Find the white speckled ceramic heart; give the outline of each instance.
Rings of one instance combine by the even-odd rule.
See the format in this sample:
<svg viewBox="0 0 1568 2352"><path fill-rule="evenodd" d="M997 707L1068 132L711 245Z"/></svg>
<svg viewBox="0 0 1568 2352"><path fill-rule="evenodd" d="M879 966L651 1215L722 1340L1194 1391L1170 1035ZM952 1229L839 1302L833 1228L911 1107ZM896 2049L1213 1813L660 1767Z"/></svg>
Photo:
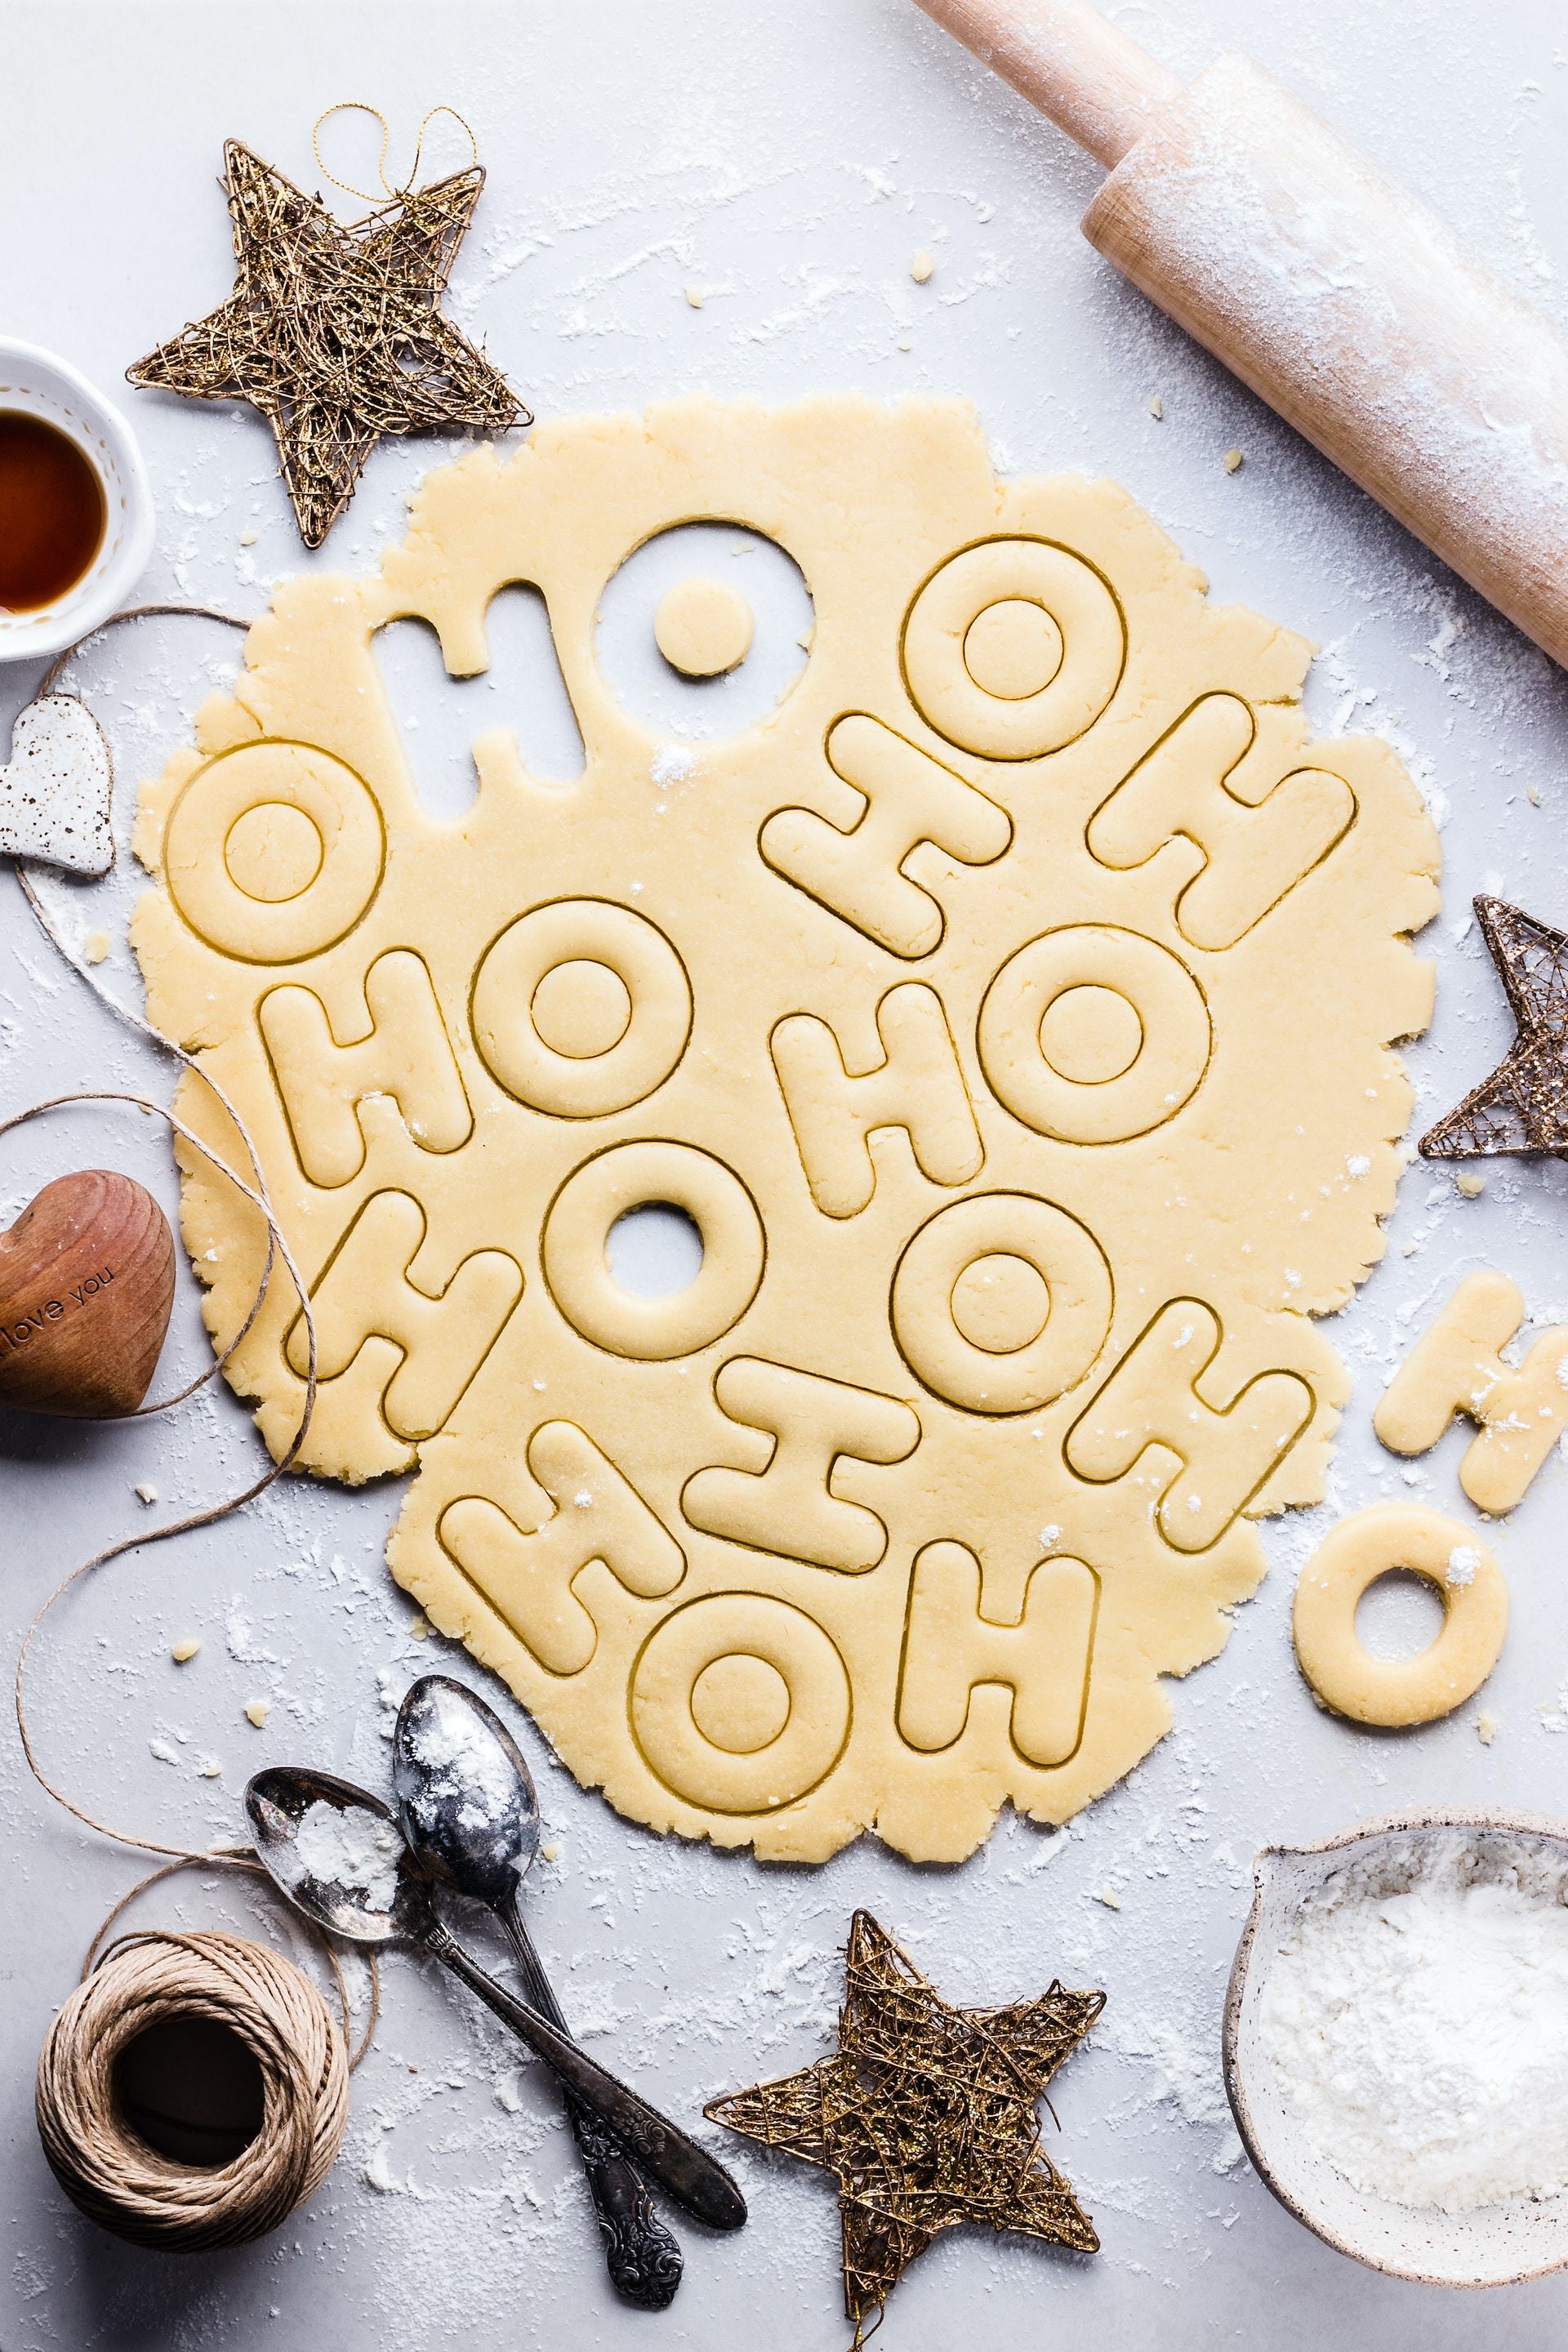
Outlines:
<svg viewBox="0 0 1568 2352"><path fill-rule="evenodd" d="M109 872L114 855L110 821L111 763L107 740L87 707L72 697L50 694L26 706L15 722L10 763L0 771L0 851L94 877Z"/></svg>

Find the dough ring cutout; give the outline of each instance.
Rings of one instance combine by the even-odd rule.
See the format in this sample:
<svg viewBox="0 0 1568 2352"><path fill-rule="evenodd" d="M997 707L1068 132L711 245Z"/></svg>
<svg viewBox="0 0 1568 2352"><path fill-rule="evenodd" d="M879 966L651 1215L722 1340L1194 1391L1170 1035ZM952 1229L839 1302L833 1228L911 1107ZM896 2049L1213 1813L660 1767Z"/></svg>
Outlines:
<svg viewBox="0 0 1568 2352"><path fill-rule="evenodd" d="M1108 583L1095 568L1064 547L1030 538L993 539L955 554L927 581L910 608L904 629L903 661L910 698L935 731L963 750L1000 761L1025 761L1061 750L1086 733L1105 709L1121 681L1128 639L1121 610Z"/></svg>
<svg viewBox="0 0 1568 2352"><path fill-rule="evenodd" d="M1293 1636L1301 1672L1324 1706L1349 1719L1384 1727L1405 1727L1439 1719L1465 1703L1486 1681L1501 1654L1509 1612L1508 1584L1491 1552L1463 1525L1423 1507L1395 1505L1369 1507L1336 1526L1301 1572L1294 1602ZM1365 1592L1383 1576L1401 1569L1419 1576L1435 1589L1444 1607L1444 1623L1431 1645L1406 1660L1373 1658L1356 1634L1356 1610Z"/></svg>

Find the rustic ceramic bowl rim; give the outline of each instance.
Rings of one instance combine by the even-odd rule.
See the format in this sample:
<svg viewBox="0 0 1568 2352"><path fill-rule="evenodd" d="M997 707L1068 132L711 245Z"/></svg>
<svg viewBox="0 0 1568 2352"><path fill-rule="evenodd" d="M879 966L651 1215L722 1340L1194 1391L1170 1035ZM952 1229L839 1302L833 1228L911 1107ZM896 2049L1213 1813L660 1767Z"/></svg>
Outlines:
<svg viewBox="0 0 1568 2352"><path fill-rule="evenodd" d="M1334 2250L1386 2274L1423 2284L1472 2291L1524 2284L1568 2267L1568 2244L1558 2257L1498 2278L1454 2278L1386 2261L1353 2243L1319 2219L1279 2182L1260 2151L1237 2059L1238 2029L1253 1947L1261 1923L1267 1891L1260 1873L1272 1857L1298 1858L1326 1855L1373 1838L1413 1835L1443 1829L1498 1832L1546 1840L1568 1853L1568 1821L1527 1811L1436 1807L1404 1809L1355 1822L1325 1839L1299 1845L1268 1844L1256 1854L1253 1900L1236 1950L1226 1990L1222 2033L1222 2064L1225 2087L1238 2134L1251 2166L1278 2201L1298 2221Z"/></svg>
<svg viewBox="0 0 1568 2352"><path fill-rule="evenodd" d="M64 394L97 439L83 449L103 481L111 520L103 545L82 579L63 596L34 614L12 615L0 629L0 663L48 657L92 633L125 604L152 551L155 523L154 507L146 469L135 436L123 414L68 361L39 344L0 334L0 407L8 406L7 391L47 399ZM124 510L117 537L113 530L113 510L117 499ZM66 425L72 439L81 442L80 433Z"/></svg>

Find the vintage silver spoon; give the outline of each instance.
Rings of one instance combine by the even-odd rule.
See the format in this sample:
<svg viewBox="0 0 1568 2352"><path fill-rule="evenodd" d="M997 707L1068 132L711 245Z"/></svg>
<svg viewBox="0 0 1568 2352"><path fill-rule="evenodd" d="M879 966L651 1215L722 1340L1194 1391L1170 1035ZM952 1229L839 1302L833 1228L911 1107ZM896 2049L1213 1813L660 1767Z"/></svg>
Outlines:
<svg viewBox="0 0 1568 2352"><path fill-rule="evenodd" d="M524 1756L498 1716L466 1685L451 1677L432 1674L413 1684L402 1701L394 1742L393 1786L404 1835L434 1877L495 1913L509 1937L528 2003L564 2034L569 2029L521 1918L520 1887L538 1849L541 1828L537 1794ZM667 2308L679 2285L683 2260L679 2243L658 2218L636 2168L587 2109L567 2092L566 2106L593 2197L612 2282L624 2299L646 2310Z"/></svg>
<svg viewBox="0 0 1568 2352"><path fill-rule="evenodd" d="M747 2218L744 2200L730 2174L685 2134L602 2067L550 2021L490 1978L437 1918L429 1884L387 1807L373 1795L333 1775L297 1767L275 1767L254 1776L244 1795L259 1857L285 1895L308 1917L346 1940L374 1946L401 1941L415 1942L441 1960L544 2062L616 2139L694 2216L717 2230L737 2230Z"/></svg>

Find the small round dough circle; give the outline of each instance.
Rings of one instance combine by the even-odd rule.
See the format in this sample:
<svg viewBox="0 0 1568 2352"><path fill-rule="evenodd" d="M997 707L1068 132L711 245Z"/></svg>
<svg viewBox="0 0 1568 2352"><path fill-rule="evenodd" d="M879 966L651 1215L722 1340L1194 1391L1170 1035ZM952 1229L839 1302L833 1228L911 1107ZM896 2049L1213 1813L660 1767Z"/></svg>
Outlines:
<svg viewBox="0 0 1568 2352"><path fill-rule="evenodd" d="M1037 1410L1074 1387L1098 1358L1110 1330L1112 1307L1112 1278L1104 1254L1089 1230L1057 1204L1021 1192L974 1195L939 1212L911 1237L899 1262L891 1288L891 1319L896 1343L916 1378L935 1394L967 1411L994 1416ZM978 1304L975 1268L997 1280L1002 1310L991 1318ZM1038 1297L1005 1263L1021 1260L1045 1292L1047 1314L1028 1330Z"/></svg>
<svg viewBox="0 0 1568 2352"><path fill-rule="evenodd" d="M1444 1717L1473 1696L1496 1665L1506 1631L1509 1603L1506 1580L1492 1553L1463 1525L1420 1506L1375 1507L1353 1515L1334 1528L1301 1572L1294 1601L1293 1637L1300 1670L1324 1706L1352 1720L1385 1727L1405 1727ZM1393 1661L1373 1658L1356 1634L1356 1612L1363 1594L1383 1576L1398 1569L1415 1573L1435 1587L1444 1606L1444 1623L1432 1644L1410 1659ZM1472 1557L1469 1582L1449 1581L1451 1556L1460 1548Z"/></svg>
<svg viewBox="0 0 1568 2352"><path fill-rule="evenodd" d="M1145 1032L1136 1007L1128 997L1100 983L1077 983L1062 991L1047 1004L1037 1031L1039 1049L1048 1068L1075 1086L1099 1086L1126 1075L1143 1049Z"/></svg>
<svg viewBox="0 0 1568 2352"><path fill-rule="evenodd" d="M963 663L972 679L984 692L1001 699L1020 700L1042 692L1058 673L1065 650L1060 630L1044 605L1028 599L1009 596L985 607L971 625L963 639Z"/></svg>
<svg viewBox="0 0 1568 2352"><path fill-rule="evenodd" d="M691 1025L692 992L679 955L655 924L624 905L591 898L546 902L518 918L492 941L479 962L469 1013L476 1045L488 1070L507 1093L529 1107L563 1118L601 1118L642 1100L668 1079L684 1054Z"/></svg>
<svg viewBox="0 0 1568 2352"><path fill-rule="evenodd" d="M533 993L528 1012L536 1035L548 1050L570 1059L598 1059L612 1050L624 1038L634 1011L630 992L618 972L597 960L578 958L552 966L542 977Z"/></svg>
<svg viewBox="0 0 1568 2352"><path fill-rule="evenodd" d="M705 1596L682 1605L655 1627L632 1667L629 1711L634 1738L648 1770L676 1797L707 1811L730 1815L771 1812L806 1795L836 1768L848 1738L852 1688L844 1661L832 1639L806 1612L768 1595L742 1592ZM713 1723L712 1676L721 1665L742 1706L727 1709L720 1741L699 1723L699 1713ZM789 1701L782 1723L767 1736L778 1715L776 1686L782 1681ZM757 1663L773 1672L753 1676L746 1670ZM746 1696L761 1711L747 1719Z"/></svg>
<svg viewBox="0 0 1568 2352"><path fill-rule="evenodd" d="M250 963L282 964L309 959L335 944L361 919L379 888L386 854L382 812L365 782L343 762L317 747L289 740L243 744L209 761L188 780L171 810L163 842L163 876L173 901L191 930L219 952Z"/></svg>
<svg viewBox="0 0 1568 2352"><path fill-rule="evenodd" d="M324 860L325 846L319 828L304 810L289 803L268 802L248 809L234 822L224 843L224 860L232 880L247 897L272 905L297 897L315 880Z"/></svg>
<svg viewBox="0 0 1568 2352"><path fill-rule="evenodd" d="M1025 1259L1003 1251L973 1260L959 1276L950 1297L952 1319L963 1339L990 1354L1013 1354L1039 1337L1050 1314L1050 1290L1037 1268Z"/></svg>
<svg viewBox="0 0 1568 2352"><path fill-rule="evenodd" d="M750 1755L773 1743L786 1727L792 1704L789 1684L772 1661L751 1654L731 1653L713 1660L699 1675L690 1690L690 1707L697 1728L710 1744L734 1755Z"/></svg>
<svg viewBox="0 0 1568 2352"><path fill-rule="evenodd" d="M1203 992L1188 968L1169 950L1141 934L1112 926L1077 925L1045 933L1016 951L994 976L982 1003L976 1034L981 1062L992 1091L1013 1115L1038 1133L1074 1143L1102 1144L1125 1140L1162 1126L1190 1100L1208 1067L1213 1028ZM1130 1045L1135 1048L1119 1071L1113 1064ZM1107 995L1121 1000L1125 1013L1105 1004Z"/></svg>
<svg viewBox="0 0 1568 2352"><path fill-rule="evenodd" d="M749 600L730 583L709 576L695 575L675 583L660 599L654 615L654 635L660 653L672 668L689 677L705 678L725 674L738 667L752 647L755 619Z"/></svg>
<svg viewBox="0 0 1568 2352"><path fill-rule="evenodd" d="M584 1338L614 1356L660 1362L696 1351L728 1331L750 1306L762 1279L765 1253L763 1223L752 1196L739 1178L718 1159L694 1147L666 1141L634 1141L611 1147L581 1165L563 1184L547 1212L542 1240L543 1271L552 1297L569 1323ZM607 1264L606 1243L611 1228L629 1209L665 1202L686 1211L702 1235L702 1261L694 1279L679 1292L652 1298L628 1293L616 1283Z"/></svg>
<svg viewBox="0 0 1568 2352"><path fill-rule="evenodd" d="M1060 750L1084 734L1106 709L1121 679L1126 657L1126 630L1120 605L1106 581L1088 562L1055 542L1019 536L987 540L960 551L939 568L915 596L905 621L902 647L905 678L914 703L937 733L966 751L1001 761L1033 759ZM1019 605L1040 610L1060 642L1060 656L1051 665L1052 642L1039 627L1006 609ZM1028 686L1030 662L1042 682Z"/></svg>

